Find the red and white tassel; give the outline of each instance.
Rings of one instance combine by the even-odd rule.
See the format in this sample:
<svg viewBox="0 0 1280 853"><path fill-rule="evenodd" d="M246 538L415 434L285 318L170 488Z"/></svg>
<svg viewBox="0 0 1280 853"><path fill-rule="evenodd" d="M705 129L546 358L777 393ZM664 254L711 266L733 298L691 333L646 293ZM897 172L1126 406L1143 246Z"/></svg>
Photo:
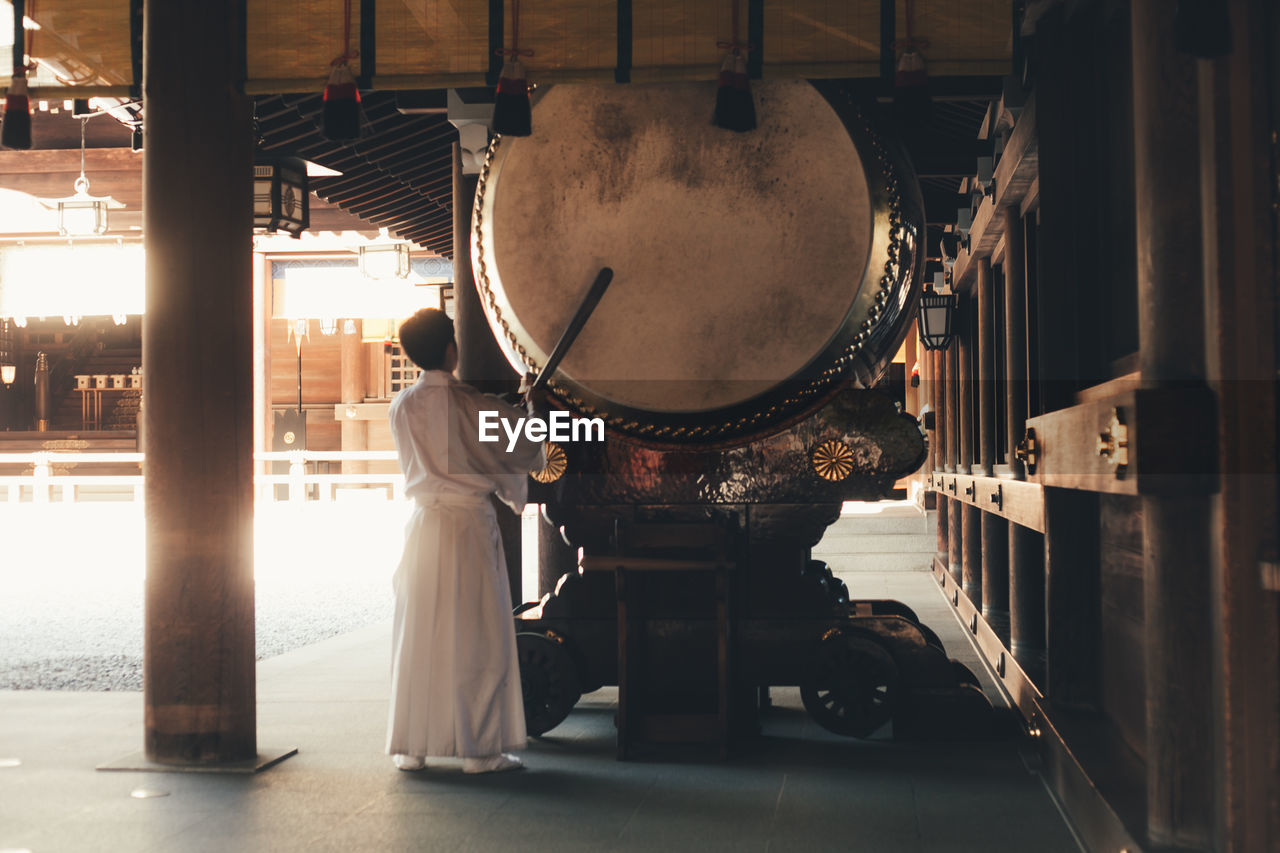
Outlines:
<svg viewBox="0 0 1280 853"><path fill-rule="evenodd" d="M713 122L716 126L737 132L753 131L757 125L754 103L750 89L745 57L741 54L731 53L724 60L719 77L715 109L713 115Z"/></svg>
<svg viewBox="0 0 1280 853"><path fill-rule="evenodd" d="M531 105L525 69L517 56L510 56L504 63L496 90L493 120L493 129L495 133L505 136L517 136L526 137L531 135Z"/></svg>
<svg viewBox="0 0 1280 853"><path fill-rule="evenodd" d="M323 101L323 135L330 140L348 140L358 138L360 133L360 96L356 81L345 61L334 66L324 90Z"/></svg>
<svg viewBox="0 0 1280 853"><path fill-rule="evenodd" d="M895 77L895 86L900 89L926 86L928 82L927 70L923 56L912 46L908 46L898 60Z"/></svg>

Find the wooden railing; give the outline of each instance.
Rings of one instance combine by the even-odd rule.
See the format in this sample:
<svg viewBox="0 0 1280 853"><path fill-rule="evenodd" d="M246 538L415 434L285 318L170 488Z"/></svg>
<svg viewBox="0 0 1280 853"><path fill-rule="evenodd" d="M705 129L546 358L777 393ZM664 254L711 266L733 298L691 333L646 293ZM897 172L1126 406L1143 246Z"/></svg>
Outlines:
<svg viewBox="0 0 1280 853"><path fill-rule="evenodd" d="M76 502L95 492L111 489L114 499L142 503L144 496L142 466L145 456L141 453L93 453L39 451L30 453L0 453L0 466L30 466L31 472L14 475L0 474L0 502ZM307 470L311 462L397 462L394 451L303 451L259 453L254 457L261 462L288 462L288 473L258 473L255 477L256 496L259 501L299 503L309 500L332 501L344 490L383 493L389 501L403 498L404 477L400 472L352 474L315 473ZM138 474L95 474L90 470L95 466L109 465L114 468L137 466ZM61 473L57 470L65 466L77 469L74 473Z"/></svg>

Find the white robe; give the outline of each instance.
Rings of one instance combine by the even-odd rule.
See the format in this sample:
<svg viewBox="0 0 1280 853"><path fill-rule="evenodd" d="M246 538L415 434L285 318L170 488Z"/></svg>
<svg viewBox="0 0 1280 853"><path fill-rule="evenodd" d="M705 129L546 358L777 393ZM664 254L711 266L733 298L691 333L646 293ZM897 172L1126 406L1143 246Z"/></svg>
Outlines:
<svg viewBox="0 0 1280 853"><path fill-rule="evenodd" d="M527 413L474 389L442 371L425 371L416 384L400 393L389 407L389 419L409 497L417 503L406 529L405 551L393 579L396 598L387 754L476 757L524 748L526 736L508 577L490 492L519 512L527 500L527 472L544 464L540 444L521 438L510 453L502 428L498 443L481 443L478 439L479 411L490 410L514 421Z"/></svg>

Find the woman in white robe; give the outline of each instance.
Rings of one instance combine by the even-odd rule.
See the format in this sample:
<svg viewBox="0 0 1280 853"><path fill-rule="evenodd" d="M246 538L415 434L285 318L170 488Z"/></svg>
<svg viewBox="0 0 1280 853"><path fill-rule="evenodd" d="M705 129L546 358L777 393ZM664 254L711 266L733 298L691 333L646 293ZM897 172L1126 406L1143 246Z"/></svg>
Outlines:
<svg viewBox="0 0 1280 853"><path fill-rule="evenodd" d="M415 385L401 392L389 407L390 426L405 479L405 493L417 503L407 527L404 553L393 579L396 598L387 750L401 769L421 769L425 757L458 756L468 772L511 769L521 765L505 753L525 747L526 736L507 569L490 493L518 512L526 502L528 472L543 465L541 445L521 436L509 452L506 434L492 444L479 442L479 419L481 411L495 411L513 424L527 413L472 388L450 375L456 364L456 344L450 344L442 368L425 370Z"/></svg>

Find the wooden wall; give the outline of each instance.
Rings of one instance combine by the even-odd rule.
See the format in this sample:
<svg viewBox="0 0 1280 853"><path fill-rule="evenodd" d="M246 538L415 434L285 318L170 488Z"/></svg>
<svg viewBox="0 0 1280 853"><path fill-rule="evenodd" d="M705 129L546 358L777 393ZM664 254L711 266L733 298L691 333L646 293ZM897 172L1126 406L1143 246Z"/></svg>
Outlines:
<svg viewBox="0 0 1280 853"><path fill-rule="evenodd" d="M302 401L307 423L307 450L334 451L341 450L341 429L334 417L334 404L340 402L340 335L325 336L320 333L318 321L309 321L310 337L303 339L301 347L301 367ZM298 400L298 350L289 335L289 322L282 319L275 319L271 321L270 338L271 377L269 394L273 408L296 408Z"/></svg>

